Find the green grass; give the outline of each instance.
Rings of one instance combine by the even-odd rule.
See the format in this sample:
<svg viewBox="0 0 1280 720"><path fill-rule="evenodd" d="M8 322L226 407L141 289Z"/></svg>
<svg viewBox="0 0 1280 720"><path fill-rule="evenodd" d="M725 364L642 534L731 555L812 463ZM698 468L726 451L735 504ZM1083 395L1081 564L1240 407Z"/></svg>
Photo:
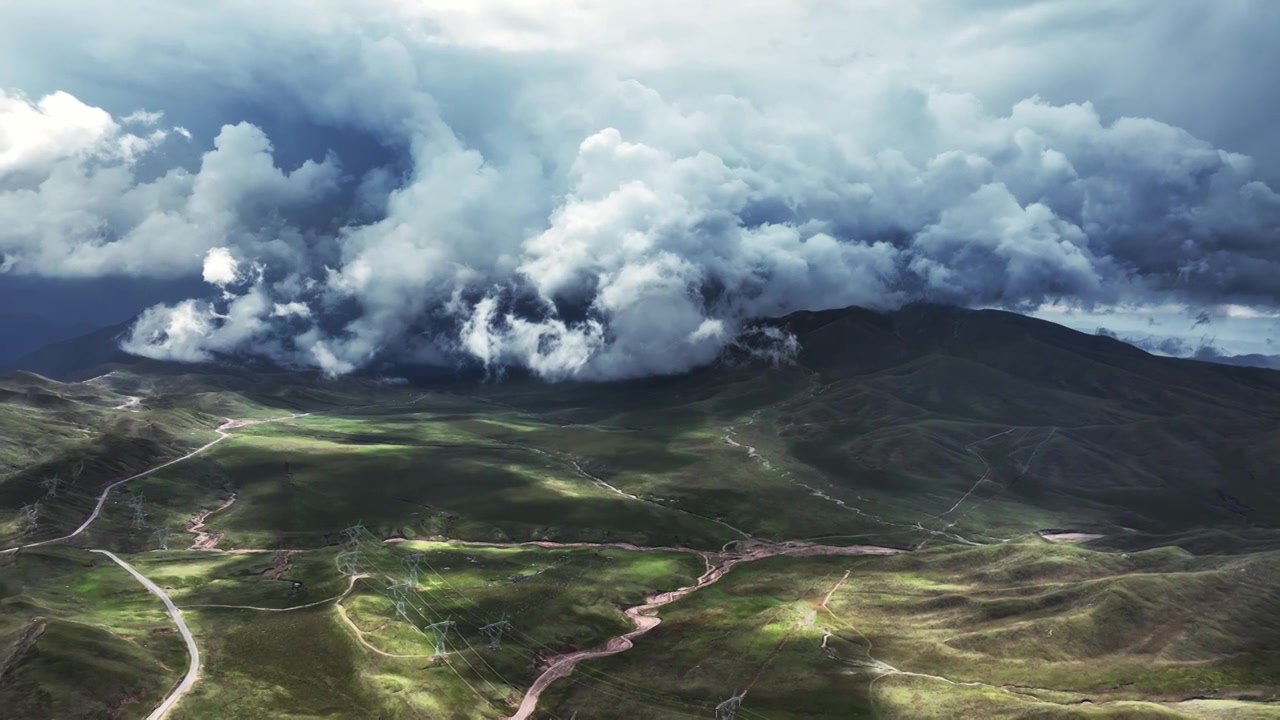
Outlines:
<svg viewBox="0 0 1280 720"><path fill-rule="evenodd" d="M208 607L217 604L286 608L341 594L349 584L336 570L332 551L312 551L291 556L288 577L305 580L306 594L290 596L287 587L262 578L271 565L272 555L222 555L202 553L151 553L130 558L141 571L168 589L193 629L205 659L204 679L173 715L177 718L374 717L505 718L535 674L535 658L551 649L595 646L631 627L618 608L641 602L648 593L692 583L703 567L698 558L682 553L643 553L618 550L546 550L535 548L480 548L425 542L386 544L368 542L358 568L367 574L342 601L342 608L369 644L384 652L409 657L387 658L361 645L333 603L284 612ZM404 576L403 558L419 553L423 572L412 596L411 625L396 616L385 585ZM448 617L455 619L448 664L432 663L433 642L414 627ZM500 650L490 650L479 626L506 616L513 625Z"/></svg>
<svg viewBox="0 0 1280 720"><path fill-rule="evenodd" d="M331 610L319 609L282 613L260 613L201 610L186 612L207 657L206 678L174 714L175 718L235 717L246 718L395 717L378 711L376 695L361 682L359 649L345 637L331 616Z"/></svg>
<svg viewBox="0 0 1280 720"><path fill-rule="evenodd" d="M419 625L451 618L458 622L458 636L478 649L488 644L477 628L505 617L514 627L501 652L482 651L489 666L508 684L521 688L534 679L533 657L549 649L584 648L601 645L610 637L629 631L632 626L619 610L622 606L639 604L651 593L694 583L704 564L695 556L678 553L645 553L608 549L546 550L535 548L481 548L417 542L400 544L370 553L361 559L361 569L374 577L363 583L345 604L354 623L373 634L369 639L385 651L404 654L423 651L423 640L402 622L387 623L394 615L394 608L382 589L389 580L403 580L403 557L421 552L425 569L416 590L419 601L413 618Z"/></svg>
<svg viewBox="0 0 1280 720"><path fill-rule="evenodd" d="M741 529L758 538L881 544L926 550L896 557L777 559L738 566L724 581L662 610L663 623L628 652L585 666L543 698L557 717L709 717L716 702L752 683L742 718L901 717L1265 717L1280 685L1280 586L1280 493L1267 481L1280 459L1275 413L1280 387L1270 375L1151 358L1111 343L997 314L910 308L891 315L854 312L802 314L790 320L804 348L799 366L715 368L680 376L610 384L462 383L422 390L283 373L156 366L90 384L64 384L26 374L0 379L0 545L19 542L21 506L41 500L40 525L28 538L53 537L82 523L104 485L207 442L225 417L266 419L308 411L309 417L242 428L210 452L119 488L79 545L120 550L182 604L208 655L208 672L176 717L504 717L548 653L597 645L631 627L619 608L694 580L703 568L695 555L595 550L491 549L441 543L446 539L596 541L719 549ZM0 629L17 662L0 677L0 692L30 715L143 713L184 665L182 649L157 607L127 575L96 556L61 549L22 554L19 566L0 568ZM415 550L427 557L416 624L451 616L459 625L449 664L430 662L430 639L396 615L383 581ZM373 533L360 579L341 603L356 633L332 604L278 613L213 605L283 609L342 595L350 582L335 570L341 530L359 520ZM190 553L186 523L234 494L235 503L206 520L223 547L267 551L242 554ZM1104 533L1086 548L1048 544L1030 534L1051 527ZM490 652L478 628L506 613L518 632ZM170 552L150 552L156 528L168 528ZM55 473L64 480L57 496L46 496L39 481ZM129 502L145 497L144 526L135 528ZM112 409L128 394L146 398L138 411ZM817 606L847 572L826 610Z"/></svg>
<svg viewBox="0 0 1280 720"><path fill-rule="evenodd" d="M466 425L444 425L430 417L414 414L396 418L391 429L385 417L369 420L347 417L310 418L256 429L209 452L218 476L202 484L222 485L223 496L234 488L237 503L212 518L209 527L227 534L228 546L273 547L311 547L331 541L336 531L358 520L386 535L398 533L408 537L429 537L447 531L448 536L479 540L542 539L613 541L718 547L736 535L707 519L619 496L575 472L567 456L552 447L539 454L537 445L519 446L465 432ZM151 482L172 484L175 473L161 473ZM292 481L286 474L286 462L293 473Z"/></svg>
<svg viewBox="0 0 1280 720"><path fill-rule="evenodd" d="M599 661L609 675L662 688L662 697L637 698L637 717L665 717L670 708L727 698L765 667L743 706L768 718L919 717L1201 717L1201 710L1178 704L1187 698L1272 699L1280 681L1277 554L1243 558L1198 558L1171 550L1115 555L1030 540L982 548L946 548L895 557L774 559L737 567L719 583L663 610L664 622L629 653ZM602 715L613 700L587 683L561 687L547 699L555 714ZM824 610L817 606L845 572L849 573ZM885 665L917 675L886 674ZM1071 706L1090 699L1096 708ZM1244 703L1251 713L1267 707Z"/></svg>
<svg viewBox="0 0 1280 720"><path fill-rule="evenodd" d="M79 718L128 717L155 706L187 668L186 650L162 604L126 572L102 556L65 548L38 549L11 556L0 569L0 704L7 718Z"/></svg>

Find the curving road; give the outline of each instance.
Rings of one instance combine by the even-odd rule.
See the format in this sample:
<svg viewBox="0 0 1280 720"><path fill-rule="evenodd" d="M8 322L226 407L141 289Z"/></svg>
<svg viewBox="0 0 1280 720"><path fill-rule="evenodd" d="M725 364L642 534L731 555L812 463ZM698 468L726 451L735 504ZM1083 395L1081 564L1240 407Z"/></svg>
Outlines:
<svg viewBox="0 0 1280 720"><path fill-rule="evenodd" d="M128 572L144 586L147 590L161 599L182 636L186 644L190 660L186 675L178 685L147 718L147 720L162 720L178 701L194 687L201 665L200 655L192 633L182 617L181 612L162 589L112 552L95 548L91 552L105 555Z"/></svg>
<svg viewBox="0 0 1280 720"><path fill-rule="evenodd" d="M0 554L11 553L24 549L62 542L80 535L99 517L112 490L133 480L144 477L203 453L231 436L228 430L259 424L300 418L311 414L302 413L277 418L249 421L229 419L215 430L218 435L216 439L184 455L110 484L103 489L92 512L86 520L72 532L64 536L26 544L3 550L0 550Z"/></svg>
<svg viewBox="0 0 1280 720"><path fill-rule="evenodd" d="M553 658L526 691L518 708L507 720L530 720L536 711L540 697L554 682L571 674L580 662L617 654L632 648L634 640L657 627L662 621L656 614L657 610L720 580L737 564L778 556L803 557L822 555L889 555L904 552L902 549L863 545L843 546L824 546L798 541L785 541L780 543L750 542L744 543L739 552L729 556L698 552L707 563L707 569L694 584L648 596L644 604L625 608L624 613L634 626L633 630L610 639L603 648L575 651ZM653 551L657 549L637 547L639 551ZM720 560L719 564L713 563L713 558Z"/></svg>

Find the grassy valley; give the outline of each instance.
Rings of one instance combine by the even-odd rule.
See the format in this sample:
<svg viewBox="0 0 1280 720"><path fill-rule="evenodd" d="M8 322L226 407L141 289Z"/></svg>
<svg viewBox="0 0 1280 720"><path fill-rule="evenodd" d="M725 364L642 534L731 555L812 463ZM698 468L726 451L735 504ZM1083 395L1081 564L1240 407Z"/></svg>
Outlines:
<svg viewBox="0 0 1280 720"><path fill-rule="evenodd" d="M857 310L799 314L780 321L804 348L793 365L771 368L736 361L676 377L600 385L454 380L419 385L161 366L115 367L108 376L71 384L22 373L3 378L0 526L8 553L0 554L0 692L19 717L145 717L181 678L187 656L161 601L93 549L112 550L171 597L195 636L204 663L198 681L171 713L172 718L654 718L715 717L717 704L739 696L738 718L1279 718L1280 489L1265 481L1280 463L1280 381L1272 372L1155 358L1118 342L1003 313L920 307L885 315Z"/></svg>

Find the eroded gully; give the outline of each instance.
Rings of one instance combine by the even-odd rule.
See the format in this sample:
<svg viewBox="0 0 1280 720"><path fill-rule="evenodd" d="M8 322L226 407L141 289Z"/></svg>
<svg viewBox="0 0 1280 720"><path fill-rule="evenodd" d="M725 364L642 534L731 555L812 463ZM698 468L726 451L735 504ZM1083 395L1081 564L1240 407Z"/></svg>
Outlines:
<svg viewBox="0 0 1280 720"><path fill-rule="evenodd" d="M571 674L579 663L620 653L633 647L635 639L651 631L662 622L655 611L721 580L736 564L778 556L799 557L826 555L887 555L905 552L900 549L867 545L837 546L817 545L800 541L773 543L746 541L738 544L736 553L715 553L684 548L666 548L642 547L624 543L601 544L532 542L517 544L544 547L609 547L643 552L670 551L693 553L703 558L707 569L694 584L648 596L644 604L624 608L624 612L635 628L608 641L600 648L572 652L553 657L525 693L517 710L508 720L527 720L533 716L542 693L556 681ZM487 543L457 543L468 545L500 545Z"/></svg>

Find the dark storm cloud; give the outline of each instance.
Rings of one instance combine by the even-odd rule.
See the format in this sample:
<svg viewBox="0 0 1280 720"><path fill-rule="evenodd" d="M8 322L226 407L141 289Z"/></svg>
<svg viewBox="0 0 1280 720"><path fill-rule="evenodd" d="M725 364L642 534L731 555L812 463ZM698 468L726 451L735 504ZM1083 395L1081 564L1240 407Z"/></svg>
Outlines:
<svg viewBox="0 0 1280 720"><path fill-rule="evenodd" d="M853 304L889 307L914 299L1025 308L1056 302L1095 307L1118 303L1280 306L1280 198L1264 180L1277 164L1265 141L1248 140L1261 158L1238 154L1239 119L1215 125L1194 96L1174 103L1160 79L1233 29L1260 54L1274 53L1258 28L1280 17L1273 4L1062 3L760 3L725 12L670 2L543 7L539 2L343 3L219 3L197 13L164 3L133 0L104 15L73 12L62 26L44 22L58 4L20 1L0 12L0 66L11 68L0 112L11 147L0 147L0 267L12 275L203 277L216 289L210 296L150 308L126 346L139 354L191 361L246 351L342 374L381 358L522 365L548 378L607 378L680 371L718 356L753 318ZM1200 62L1182 86L1232 94L1246 107L1280 99L1280 90L1248 85L1249 55L1232 50L1215 63ZM833 61L832 48L852 46L860 51ZM138 107L165 111L125 120Z"/></svg>

